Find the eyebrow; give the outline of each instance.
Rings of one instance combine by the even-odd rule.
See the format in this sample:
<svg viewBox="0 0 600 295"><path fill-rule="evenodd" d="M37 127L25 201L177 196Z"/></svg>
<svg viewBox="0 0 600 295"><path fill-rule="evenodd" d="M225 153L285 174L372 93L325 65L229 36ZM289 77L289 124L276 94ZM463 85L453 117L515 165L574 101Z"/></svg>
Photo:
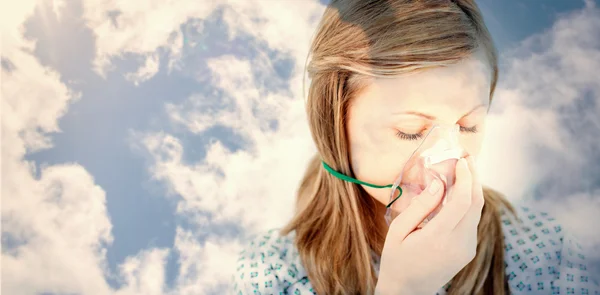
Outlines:
<svg viewBox="0 0 600 295"><path fill-rule="evenodd" d="M429 120L436 120L436 117L431 115L419 112L411 111L405 111L407 112L395 113L396 115L401 114L409 114L421 116L428 119ZM484 107L487 105L485 104L480 104L472 109L462 116L463 117L467 116L476 110L482 107Z"/></svg>

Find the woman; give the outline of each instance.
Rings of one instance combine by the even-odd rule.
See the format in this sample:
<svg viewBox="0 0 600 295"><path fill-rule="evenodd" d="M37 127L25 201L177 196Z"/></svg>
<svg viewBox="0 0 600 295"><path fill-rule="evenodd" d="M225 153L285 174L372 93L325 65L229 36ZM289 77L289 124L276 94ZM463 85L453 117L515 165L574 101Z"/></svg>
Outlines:
<svg viewBox="0 0 600 295"><path fill-rule="evenodd" d="M309 124L318 152L309 165L298 191L296 215L284 229L270 231L252 241L240 255L234 285L236 294L434 294L570 294L599 294L597 285L590 276L578 247L547 214L511 206L503 196L488 188L482 188L477 176L475 162L485 131L485 118L491 102L498 77L497 54L478 7L472 0L439 0L419 1L397 0L333 0L326 9L311 47L311 61L307 67L311 81L307 104ZM462 152L452 169L456 177L451 190L442 183L434 182L411 198L403 193L390 204L390 186L433 126L456 126L459 133L456 137ZM393 208L394 218L388 226L385 217L388 207ZM422 222L435 210L438 214L423 226Z"/></svg>

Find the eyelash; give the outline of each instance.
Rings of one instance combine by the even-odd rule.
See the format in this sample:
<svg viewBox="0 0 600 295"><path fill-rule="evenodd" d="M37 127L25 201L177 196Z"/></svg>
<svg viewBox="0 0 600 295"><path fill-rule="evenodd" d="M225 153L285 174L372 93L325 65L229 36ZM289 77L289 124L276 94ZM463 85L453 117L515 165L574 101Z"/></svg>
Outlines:
<svg viewBox="0 0 600 295"><path fill-rule="evenodd" d="M404 140L411 140L409 141L421 139L424 135L423 132L415 134L407 134L400 131L397 131L397 136ZM476 124L475 126L469 127L465 127L461 126L460 129L461 132L472 133L476 133L478 132Z"/></svg>

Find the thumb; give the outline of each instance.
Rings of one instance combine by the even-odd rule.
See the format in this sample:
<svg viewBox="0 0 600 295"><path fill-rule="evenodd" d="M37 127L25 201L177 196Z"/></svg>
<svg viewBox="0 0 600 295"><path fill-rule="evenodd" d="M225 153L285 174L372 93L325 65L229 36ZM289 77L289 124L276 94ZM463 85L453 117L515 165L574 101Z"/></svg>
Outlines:
<svg viewBox="0 0 600 295"><path fill-rule="evenodd" d="M439 204L444 191L442 182L438 179L434 178L427 188L418 195L414 197L408 207L403 211L391 222L386 239L390 238L400 242L404 240L429 214L435 210Z"/></svg>

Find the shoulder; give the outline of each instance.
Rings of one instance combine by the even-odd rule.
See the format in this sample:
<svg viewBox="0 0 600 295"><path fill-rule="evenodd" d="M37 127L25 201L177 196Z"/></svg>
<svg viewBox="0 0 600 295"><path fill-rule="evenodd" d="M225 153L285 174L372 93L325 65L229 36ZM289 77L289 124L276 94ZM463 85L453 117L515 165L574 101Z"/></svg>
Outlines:
<svg viewBox="0 0 600 295"><path fill-rule="evenodd" d="M238 254L235 271L233 279L235 294L314 294L312 287L308 281L307 275L301 264L299 254L294 244L294 232L284 236L280 235L279 229L272 229L257 235L256 235L246 242L242 249Z"/></svg>
<svg viewBox="0 0 600 295"><path fill-rule="evenodd" d="M528 206L515 206L515 214L506 210L502 211L501 220L502 218L502 227L506 240L505 242L508 252L514 248L523 248L527 247L548 250L559 247L564 237L564 231L561 224L553 217L549 214L545 212L533 209Z"/></svg>
<svg viewBox="0 0 600 295"><path fill-rule="evenodd" d="M525 294L576 294L600 294L600 288L596 277L593 277L588 268L588 264L581 245L575 236L563 227L560 222L547 212L537 210L529 205L515 206L515 216L507 210L502 212L502 226L505 239L505 257L506 271L509 285L514 294L521 292Z"/></svg>

